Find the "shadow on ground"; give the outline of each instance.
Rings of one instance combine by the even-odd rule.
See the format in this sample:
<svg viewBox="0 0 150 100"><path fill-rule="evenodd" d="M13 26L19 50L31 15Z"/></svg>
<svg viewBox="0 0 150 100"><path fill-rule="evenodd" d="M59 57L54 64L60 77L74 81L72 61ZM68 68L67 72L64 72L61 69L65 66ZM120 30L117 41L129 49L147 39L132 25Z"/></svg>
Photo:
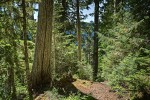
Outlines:
<svg viewBox="0 0 150 100"><path fill-rule="evenodd" d="M59 84L59 82L55 85L54 85L57 90L58 90L58 94L61 95L65 96L66 97L67 97L71 94L80 94L81 97L84 97L85 95L85 99L88 100L96 100L96 99L89 95L83 93L78 90L72 83L73 81L77 81L75 80L74 80L70 82L60 82Z"/></svg>
<svg viewBox="0 0 150 100"><path fill-rule="evenodd" d="M72 76L70 77L61 78L60 80L54 80L52 86L54 86L50 89L49 87L44 87L46 88L42 87L41 89L38 90L41 90L36 93L35 94L34 98L36 98L33 100L51 100L53 97L53 100L55 99L58 100L57 98L59 98L59 96L62 96L67 98L68 97L72 94L74 94L76 97L76 95L80 95L81 99L82 100L82 97L84 97L84 100L96 100L96 99L89 95L83 93L78 90L73 84L74 81L76 81L76 79L73 79ZM57 94L55 95L52 93L50 92L54 90L53 89L56 89L57 90ZM46 99L43 99L44 98Z"/></svg>

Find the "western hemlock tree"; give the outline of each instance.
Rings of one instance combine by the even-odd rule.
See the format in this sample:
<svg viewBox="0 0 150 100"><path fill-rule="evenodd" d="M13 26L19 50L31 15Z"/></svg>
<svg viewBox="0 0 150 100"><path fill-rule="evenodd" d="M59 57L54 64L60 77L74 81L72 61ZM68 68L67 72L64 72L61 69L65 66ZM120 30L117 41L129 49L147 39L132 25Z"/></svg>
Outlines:
<svg viewBox="0 0 150 100"><path fill-rule="evenodd" d="M27 29L26 25L27 27L26 22L26 11L25 0L22 0L22 6L23 20L23 24L22 25L23 29L24 43L24 50L25 62L26 72L27 82L27 86L29 94L29 99L32 100L33 99L32 94L32 90L31 85L30 81L31 83L30 77L29 64L29 62L28 57L29 59L28 54L28 49L27 45L28 47L27 40Z"/></svg>
<svg viewBox="0 0 150 100"><path fill-rule="evenodd" d="M96 80L98 69L98 30L99 16L99 0L94 0L95 6L94 22L94 44L93 57L93 80Z"/></svg>
<svg viewBox="0 0 150 100"><path fill-rule="evenodd" d="M81 61L81 33L80 29L81 29L80 21L80 17L79 4L79 0L77 0L77 5L76 3L77 10L76 14L77 12L77 32L78 46L78 60Z"/></svg>

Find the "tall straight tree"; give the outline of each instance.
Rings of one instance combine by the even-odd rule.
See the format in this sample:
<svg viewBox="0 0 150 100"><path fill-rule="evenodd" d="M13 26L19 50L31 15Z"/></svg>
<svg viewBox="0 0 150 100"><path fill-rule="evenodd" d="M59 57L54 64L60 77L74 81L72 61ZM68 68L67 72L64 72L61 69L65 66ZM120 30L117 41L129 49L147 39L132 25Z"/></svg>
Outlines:
<svg viewBox="0 0 150 100"><path fill-rule="evenodd" d="M39 11L38 22L38 26L36 38L35 52L33 65L32 72L32 88L36 90L37 90L41 87L43 87L47 85L50 85L52 80L51 56L52 38L52 28L53 10L53 0L41 0L41 2L39 4Z"/></svg>
<svg viewBox="0 0 150 100"><path fill-rule="evenodd" d="M114 13L115 15L118 11L119 12L120 9L120 5L119 4L124 1L120 0L114 0Z"/></svg>
<svg viewBox="0 0 150 100"><path fill-rule="evenodd" d="M7 2L6 5L2 5L1 8L1 24L2 26L2 22L5 27L1 27L1 31L2 35L0 35L0 36L3 36L3 38L1 37L1 40L5 41L6 44L11 44L9 45L5 45L5 49L4 49L6 53L6 54L3 52L0 54L4 53L5 54L5 58L4 62L6 63L5 67L7 68L6 74L7 73L5 77L6 79L5 84L3 89L3 93L0 93L0 99L8 99L13 100L17 98L16 92L15 73L15 66L14 62L15 58L15 52L16 44L15 46L16 42L15 39L16 39L13 25L14 25L13 17L9 15L13 15L15 13L11 10L14 8L14 4L13 1L11 2ZM1 76L5 75L2 73L1 73ZM6 72L2 71L3 69L0 70L5 73ZM3 86L2 84L4 83L2 83L1 86ZM4 51L2 49L0 50ZM2 81L2 76L1 78Z"/></svg>
<svg viewBox="0 0 150 100"><path fill-rule="evenodd" d="M76 11L77 15L77 33L78 47L78 60L81 61L81 31L80 18L80 12L79 5L80 7L79 2L79 0L76 1L77 13Z"/></svg>
<svg viewBox="0 0 150 100"><path fill-rule="evenodd" d="M27 29L26 25L27 27L26 22L26 11L25 0L22 0L22 5L23 19L23 24L22 25L23 29L24 43L24 49L25 63L26 70L27 84L29 95L29 99L32 100L33 99L32 96L32 90L30 80L31 82L30 77L29 64L28 57L29 59L28 54L28 49L27 45L28 47L27 40Z"/></svg>
<svg viewBox="0 0 150 100"><path fill-rule="evenodd" d="M61 16L62 14L61 21L63 22L67 20L67 2L69 1L65 0L60 1L62 2L62 9Z"/></svg>
<svg viewBox="0 0 150 100"><path fill-rule="evenodd" d="M99 0L94 0L95 6L94 20L94 44L93 57L93 80L95 81L97 77L98 69L98 32L99 18Z"/></svg>

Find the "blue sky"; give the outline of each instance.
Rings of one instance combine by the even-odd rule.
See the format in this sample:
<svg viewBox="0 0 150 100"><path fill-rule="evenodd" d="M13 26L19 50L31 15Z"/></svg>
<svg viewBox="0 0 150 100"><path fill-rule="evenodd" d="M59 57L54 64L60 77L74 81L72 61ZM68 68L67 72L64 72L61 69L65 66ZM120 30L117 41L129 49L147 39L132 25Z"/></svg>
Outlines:
<svg viewBox="0 0 150 100"><path fill-rule="evenodd" d="M94 13L94 4L92 4L88 7L90 7L90 9L86 10L87 9L83 10L83 14L87 14L88 15L87 19L83 20L86 22L94 21L94 17L89 15L89 14Z"/></svg>
<svg viewBox="0 0 150 100"><path fill-rule="evenodd" d="M83 21L87 22L94 21L94 17L89 15L90 14L94 12L94 4L91 4L89 7L91 8L87 10L85 9L83 10L83 14L87 15L86 14L89 16L84 20ZM37 19L38 15L38 12L36 10L34 13L34 19ZM38 8L37 5L36 8Z"/></svg>

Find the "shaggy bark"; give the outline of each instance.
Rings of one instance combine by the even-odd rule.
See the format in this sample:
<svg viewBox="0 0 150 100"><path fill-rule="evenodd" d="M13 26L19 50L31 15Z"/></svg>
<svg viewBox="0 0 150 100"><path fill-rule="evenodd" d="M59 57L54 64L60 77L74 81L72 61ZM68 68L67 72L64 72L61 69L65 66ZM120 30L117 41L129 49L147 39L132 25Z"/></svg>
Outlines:
<svg viewBox="0 0 150 100"><path fill-rule="evenodd" d="M39 5L39 9L38 26L36 40L35 53L34 57L34 61L32 71L32 88L36 90L47 85L50 85L52 80L51 75L52 75L51 56L52 38L52 25L53 7L53 0L42 0Z"/></svg>

